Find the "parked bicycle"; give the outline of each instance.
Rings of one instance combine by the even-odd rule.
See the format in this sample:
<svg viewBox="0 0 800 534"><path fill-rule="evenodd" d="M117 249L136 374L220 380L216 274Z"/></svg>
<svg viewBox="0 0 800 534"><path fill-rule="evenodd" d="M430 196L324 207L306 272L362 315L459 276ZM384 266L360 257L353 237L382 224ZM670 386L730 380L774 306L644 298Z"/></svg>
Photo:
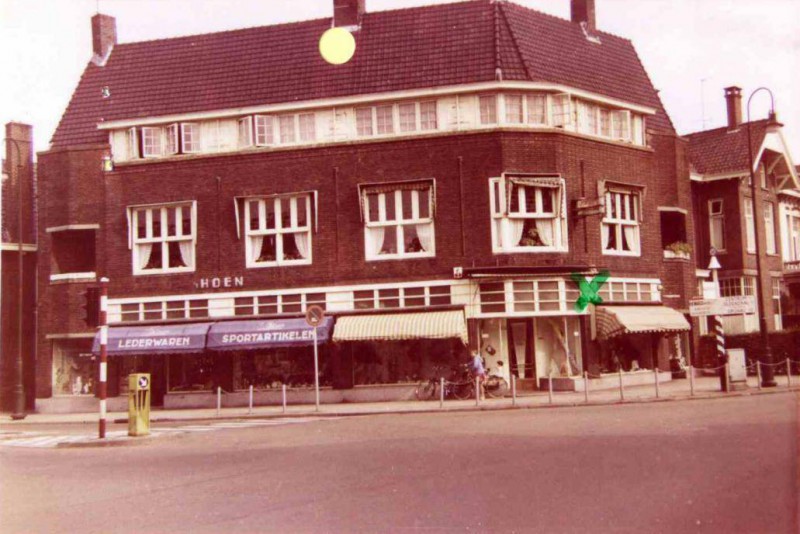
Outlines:
<svg viewBox="0 0 800 534"><path fill-rule="evenodd" d="M444 368L440 367L434 367L433 375L430 379L420 382L416 389L416 397L420 400L430 400L439 398L441 385L440 378L435 376L438 374L444 378L444 399L457 399L461 400L469 398L474 387L469 364L464 364L451 369L448 377L442 376Z"/></svg>

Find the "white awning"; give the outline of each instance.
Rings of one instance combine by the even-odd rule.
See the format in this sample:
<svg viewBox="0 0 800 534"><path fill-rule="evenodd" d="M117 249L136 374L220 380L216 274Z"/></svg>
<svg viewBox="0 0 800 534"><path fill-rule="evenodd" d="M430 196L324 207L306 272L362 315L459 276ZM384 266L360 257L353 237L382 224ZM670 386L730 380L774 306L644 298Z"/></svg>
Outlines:
<svg viewBox="0 0 800 534"><path fill-rule="evenodd" d="M466 345L468 341L468 333L464 313L460 310L396 314L383 314L348 316L339 317L336 322L332 338L334 342L347 341L411 340L416 339L441 339L458 338Z"/></svg>
<svg viewBox="0 0 800 534"><path fill-rule="evenodd" d="M619 335L641 333L666 333L686 331L690 330L690 325L684 316L676 310L665 306L598 306L596 310L596 317L597 337L601 339L608 339Z"/></svg>

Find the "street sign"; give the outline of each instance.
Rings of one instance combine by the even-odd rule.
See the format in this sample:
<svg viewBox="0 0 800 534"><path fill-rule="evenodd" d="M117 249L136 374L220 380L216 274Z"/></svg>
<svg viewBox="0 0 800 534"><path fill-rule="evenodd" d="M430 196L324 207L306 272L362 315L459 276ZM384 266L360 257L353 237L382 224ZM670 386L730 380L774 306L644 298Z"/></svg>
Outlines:
<svg viewBox="0 0 800 534"><path fill-rule="evenodd" d="M143 390L148 389L149 385L149 379L147 376L143 375L138 377L138 382L139 388Z"/></svg>
<svg viewBox="0 0 800 534"><path fill-rule="evenodd" d="M733 296L714 299L695 299L690 302L690 315L695 317L700 316L723 315L738 315L755 313L756 304L754 296Z"/></svg>
<svg viewBox="0 0 800 534"><path fill-rule="evenodd" d="M316 327L321 323L325 316L325 312L320 306L316 305L308 306L306 313L305 318L309 326Z"/></svg>

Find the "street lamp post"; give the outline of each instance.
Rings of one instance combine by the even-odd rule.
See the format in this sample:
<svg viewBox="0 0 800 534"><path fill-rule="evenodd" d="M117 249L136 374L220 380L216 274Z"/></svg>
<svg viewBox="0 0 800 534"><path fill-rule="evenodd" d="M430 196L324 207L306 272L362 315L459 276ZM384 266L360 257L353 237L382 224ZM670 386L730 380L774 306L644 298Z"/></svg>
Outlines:
<svg viewBox="0 0 800 534"><path fill-rule="evenodd" d="M725 346L725 342L724 329L720 315L713 315L712 320L714 327L715 351L717 355L717 363L721 365L719 373L721 387L721 391L728 392L728 377L726 376L727 366L727 354ZM712 278L715 288L715 298L721 298L721 293L719 283L718 271L721 269L721 265L716 256L716 250L712 248L710 254L711 258L708 267L712 274Z"/></svg>
<svg viewBox="0 0 800 534"><path fill-rule="evenodd" d="M22 167L22 157L17 139L7 138L8 146L14 146L17 153L16 165L11 164L11 169L16 181L18 197L18 207L17 211L18 219L17 237L18 241L18 292L17 321L18 325L17 342L17 352L15 362L16 378L13 389L14 405L11 417L14 421L26 418L23 367L23 307L24 303L23 250L23 191L21 171Z"/></svg>
<svg viewBox="0 0 800 534"><path fill-rule="evenodd" d="M762 275L761 241L759 236L756 212L756 183L751 132L750 105L753 97L760 91L766 91L770 97L770 106L769 121L775 120L774 99L772 92L767 87L759 87L749 96L747 104L747 131L749 166L750 184L754 215L753 219L754 223L756 263L758 295L757 301L759 317L759 325L762 350L762 363L767 364L762 366L762 387L775 387L777 384L774 378L774 371L772 367L772 354L768 335L764 302L764 296L772 289L767 287Z"/></svg>

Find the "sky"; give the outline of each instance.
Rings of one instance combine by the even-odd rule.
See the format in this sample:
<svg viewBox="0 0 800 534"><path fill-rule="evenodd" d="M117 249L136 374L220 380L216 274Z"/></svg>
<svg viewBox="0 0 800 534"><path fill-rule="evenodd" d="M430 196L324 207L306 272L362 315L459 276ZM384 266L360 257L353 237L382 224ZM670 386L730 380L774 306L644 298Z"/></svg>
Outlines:
<svg viewBox="0 0 800 534"><path fill-rule="evenodd" d="M726 125L726 111L722 88L732 85L742 86L745 106L750 93L762 85L771 89L794 164L800 164L800 19L800 0L596 0L597 28L632 40L680 135ZM331 16L333 0L0 0L0 124L13 120L33 124L36 151L47 150L50 138L91 55L91 16L99 10L117 18L118 42L129 42L312 19ZM569 18L569 0L513 0L519 4L563 18ZM367 0L368 12L439 3L447 0ZM764 118L769 108L769 95L763 91L754 96L750 110L752 119Z"/></svg>

